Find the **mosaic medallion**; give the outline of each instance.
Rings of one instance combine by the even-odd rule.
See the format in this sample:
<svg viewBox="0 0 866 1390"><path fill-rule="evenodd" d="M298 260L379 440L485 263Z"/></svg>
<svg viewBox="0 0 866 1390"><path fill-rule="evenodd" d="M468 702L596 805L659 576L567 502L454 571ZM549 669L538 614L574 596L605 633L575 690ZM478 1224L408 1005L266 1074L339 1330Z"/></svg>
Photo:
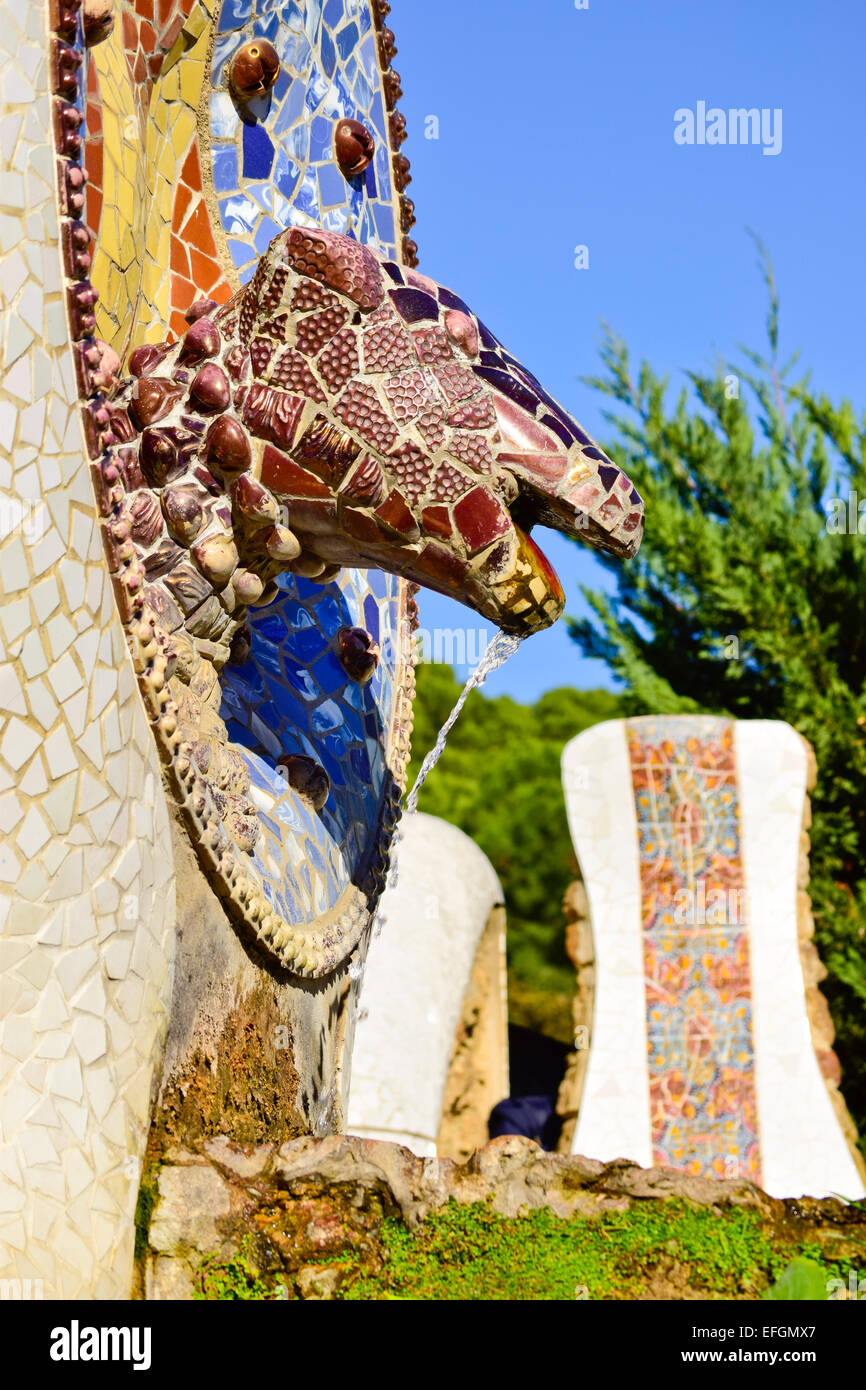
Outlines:
<svg viewBox="0 0 866 1390"><path fill-rule="evenodd" d="M122 0L112 32L88 50L76 2L61 10L56 59L59 126L62 136L73 319L81 393L94 399L89 416L99 500L111 532L123 510L122 538L106 533L119 602L166 770L204 865L241 926L281 963L300 974L326 974L353 947L381 887L408 748L412 683L409 636L414 607L399 577L349 568L318 584L298 574L276 573L268 608L248 608L240 659L225 663L206 647L226 633L233 615L202 617L201 571L180 577L158 613L145 600L189 523L158 488L155 511L142 485L167 479L143 474L105 412L122 379L94 334L128 363L136 348L189 334L191 306L205 298L223 305L248 278L273 235L292 225L327 225L369 242L384 254L414 258L411 203L396 190L408 180L405 160L397 154L403 120L394 110L400 83L389 67L394 38L367 2L292 4ZM275 37L280 72L268 95L251 108L231 86L227 69L239 48ZM374 157L363 178L342 175L333 155L337 122L362 120L374 143ZM337 657L340 631L368 632L380 655L371 680L353 681ZM220 767L202 772L193 735L203 717L226 732ZM176 600L193 647L191 680L178 687L170 605ZM312 764L327 790L325 801L291 785ZM217 493L204 490L204 512L214 518ZM130 587L130 569L146 558L138 589ZM181 486L172 490L181 510L192 502ZM181 483L201 490L201 482L188 473ZM83 279L91 265L96 299Z"/></svg>
<svg viewBox="0 0 866 1390"><path fill-rule="evenodd" d="M201 862L240 927L280 964L302 975L326 975L355 947L383 883L408 752L413 683L409 636L418 614L407 580L454 596L510 633L527 635L556 621L565 600L559 581L529 533L535 524L553 526L615 556L630 557L640 544L644 508L630 481L454 292L415 270L402 121L384 9L354 0L228 0L222 5L125 0L90 57L83 50L76 0L70 0L58 62L58 128L64 131L69 306L108 560L136 671L169 781ZM81 156L93 178L86 196Z"/></svg>

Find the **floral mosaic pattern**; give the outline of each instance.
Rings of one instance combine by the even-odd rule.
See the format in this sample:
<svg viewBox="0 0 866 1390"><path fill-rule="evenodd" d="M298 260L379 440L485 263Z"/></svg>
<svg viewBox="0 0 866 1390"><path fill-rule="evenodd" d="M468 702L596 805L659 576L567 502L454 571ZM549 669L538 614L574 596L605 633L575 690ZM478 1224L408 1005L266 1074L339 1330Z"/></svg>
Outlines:
<svg viewBox="0 0 866 1390"><path fill-rule="evenodd" d="M687 1172L718 1177L746 1176L759 1183L761 1176L753 1043L748 908L740 844L740 820L732 722L720 719L661 721L650 718L627 721L627 731L638 833L647 1016L647 1036L653 1160Z"/></svg>

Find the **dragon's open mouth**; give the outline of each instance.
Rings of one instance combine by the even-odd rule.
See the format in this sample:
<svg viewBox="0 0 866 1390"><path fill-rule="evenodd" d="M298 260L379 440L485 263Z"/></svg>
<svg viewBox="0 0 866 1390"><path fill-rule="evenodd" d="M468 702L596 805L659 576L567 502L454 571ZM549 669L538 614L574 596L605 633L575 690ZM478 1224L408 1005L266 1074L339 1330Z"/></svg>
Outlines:
<svg viewBox="0 0 866 1390"><path fill-rule="evenodd" d="M618 559L630 558L637 552L643 535L643 502L628 478L524 369L509 364L509 374L500 374L509 394L497 392L494 398L500 439L496 460L501 471L499 479L514 538L510 569L493 588L497 608L481 608L505 630L526 633L548 626L561 614L565 602L562 587L554 568L530 535L535 526L551 528Z"/></svg>

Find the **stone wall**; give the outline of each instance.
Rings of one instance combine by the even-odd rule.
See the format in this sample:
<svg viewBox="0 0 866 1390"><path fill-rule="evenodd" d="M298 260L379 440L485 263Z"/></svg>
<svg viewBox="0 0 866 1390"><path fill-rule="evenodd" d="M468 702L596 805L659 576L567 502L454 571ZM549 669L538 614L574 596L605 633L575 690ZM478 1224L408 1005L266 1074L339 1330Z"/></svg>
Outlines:
<svg viewBox="0 0 866 1390"><path fill-rule="evenodd" d="M566 952L576 971L576 981L572 1007L574 1049L568 1056L557 1100L557 1113L562 1119L562 1127L557 1147L559 1152L570 1154L586 1076L592 1032L595 985L595 954L588 900L583 882L578 879L568 887L563 900L563 913L566 921L565 938Z"/></svg>
<svg viewBox="0 0 866 1390"><path fill-rule="evenodd" d="M647 1207L678 1199L693 1209L705 1209L717 1219L726 1213L745 1212L781 1256L805 1243L823 1248L829 1261L847 1260L855 1270L866 1256L866 1214L835 1200L786 1202L775 1200L744 1179L725 1181L687 1177L667 1169L643 1169L626 1160L606 1164L580 1157L546 1153L530 1140L511 1136L493 1140L460 1165L446 1159L422 1159L397 1144L340 1136L322 1140L300 1139L278 1146L238 1147L219 1137L207 1142L202 1153L174 1149L152 1179L153 1207L147 1229L141 1231L140 1292L147 1300L244 1297L324 1300L344 1294L358 1276L381 1274L387 1254L382 1242L384 1217L396 1218L411 1234L451 1203L510 1218L544 1210L594 1226L612 1215L642 1217ZM701 1298L699 1261L684 1267L675 1240L645 1256L647 1298ZM737 1286L732 1272L731 1297L759 1297L761 1293ZM617 1247L610 1245L609 1262L616 1264Z"/></svg>
<svg viewBox="0 0 866 1390"><path fill-rule="evenodd" d="M507 984L505 942L506 921L504 907L496 905L492 910L477 950L471 977L467 986L445 1086L441 1121L436 1147L438 1155L464 1162L488 1140L488 1121L491 1109L508 1094Z"/></svg>
<svg viewBox="0 0 866 1390"><path fill-rule="evenodd" d="M238 1143L277 1142L306 1133L329 1133L343 1126L342 1063L351 989L347 965L321 981L306 981L281 971L243 942L202 871L178 816L174 817L174 834L178 911L176 967L163 1075L154 1111L149 1153L152 1159L171 1144L196 1145L219 1133Z"/></svg>

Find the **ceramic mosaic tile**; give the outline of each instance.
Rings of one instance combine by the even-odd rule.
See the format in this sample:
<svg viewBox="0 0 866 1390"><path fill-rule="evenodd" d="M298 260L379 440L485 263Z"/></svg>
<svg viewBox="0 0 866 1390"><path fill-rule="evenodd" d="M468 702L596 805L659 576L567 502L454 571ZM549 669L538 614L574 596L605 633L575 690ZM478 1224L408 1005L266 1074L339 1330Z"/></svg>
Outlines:
<svg viewBox="0 0 866 1390"><path fill-rule="evenodd" d="M760 1184L761 1174L754 1073L748 910L740 848L740 820L731 720L629 720L627 730L636 812L642 897L642 931L646 985L650 1100L654 1162L697 1175L748 1177Z"/></svg>
<svg viewBox="0 0 866 1390"><path fill-rule="evenodd" d="M0 185L0 301L5 336L0 388L0 894L3 981L0 993L0 1101L4 1140L0 1160L0 1280L27 1281L44 1299L128 1297L134 1236L132 1219L150 1116L151 1081L169 1008L174 921L174 885L169 821L156 751L136 685L103 554L93 497L73 356L67 337L45 6L1 0L0 45L5 74L0 127L8 157Z"/></svg>
<svg viewBox="0 0 866 1390"><path fill-rule="evenodd" d="M752 1177L774 1196L861 1194L865 1186L822 1076L810 1027L798 939L798 878L806 789L806 747L793 728L780 722L672 716L603 722L575 737L563 751L563 783L570 828L589 902L595 957L595 988L589 1055L571 1151L605 1161L620 1158L718 1178Z"/></svg>
<svg viewBox="0 0 866 1390"><path fill-rule="evenodd" d="M331 0L331 4L301 4L294 0L255 0L250 4L224 4L219 17L212 72L213 91L210 100L212 173L221 219L235 267L242 281L247 280L276 232L288 225L318 225L352 236L389 256L396 256L399 238L388 158L387 115L378 74L375 36L368 7L353 0ZM224 86L225 68L241 44L258 36L274 43L283 66L266 114L256 124L245 123ZM376 140L376 158L363 175L347 180L334 162L334 123L346 117L364 122Z"/></svg>
<svg viewBox="0 0 866 1390"><path fill-rule="evenodd" d="M252 791L266 834L257 844L253 859L270 901L294 924L335 906L348 880L360 881L370 846L361 828L378 823L382 798L388 784L391 735L388 713L394 706L397 636L393 629L399 580L379 572L345 571L340 584L323 587L287 575L280 581L286 596L251 616L252 650L246 663L225 668L221 714L229 733L250 767ZM331 649L334 635L341 626L366 627L384 654L368 686L351 681ZM282 759L291 754L307 755L326 769L332 789L327 805L314 814L291 792L279 770ZM297 865L307 862L310 877L299 876ZM287 850L293 864L282 866Z"/></svg>
<svg viewBox="0 0 866 1390"><path fill-rule="evenodd" d="M364 1012L357 1025L352 1060L352 1084L346 1129L348 1133L404 1145L422 1157L435 1156L458 1028L480 943L503 896L495 871L483 852L457 826L418 812L404 819L397 861L400 875L385 890L377 919L379 929L369 946L363 989ZM508 1094L507 1021L504 930L500 930L484 963L484 1018L475 1022L486 1043L482 1072L461 1094L461 1113L471 1110L487 1092L487 1111Z"/></svg>
<svg viewBox="0 0 866 1390"><path fill-rule="evenodd" d="M391 174L390 105L385 100L373 21L368 3L306 7L301 21L296 7L263 0L247 5L150 5L147 0L123 0L120 25L86 57L85 160L90 178L87 207L96 248L93 269L98 329L122 356L138 344L184 336L189 330L188 310L204 296L222 305L248 276L272 237L288 226L333 223L339 204L355 208L355 220L339 226L392 254L404 234L408 204L398 198ZM394 680L406 666L402 631L374 679L349 710L332 654L323 654L315 674L308 669L312 658L290 656L292 641L302 647L325 608L341 612L347 626L394 627L402 590L399 580L343 575L323 588L299 583L248 624L253 647L242 671L225 670L223 712L235 750L248 765L262 836L250 863L272 907L293 924L335 906L350 884L365 879L386 798L393 795L393 771L383 774L383 760L393 757L392 725L401 697ZM274 36L282 68L271 95L245 107L228 84L228 66L241 44ZM302 752L315 757L330 779L334 802L307 823L279 770L281 758ZM377 158L362 180L344 177L333 161L336 121L358 115L372 128ZM234 256L222 205L230 193L234 201L255 199L259 209L242 262ZM302 878L288 878L290 843L303 846L307 864ZM299 362L287 372L287 384L310 390ZM362 770L371 779L362 792L340 792L356 783ZM281 653L271 633L292 633ZM324 696L310 715L308 688ZM299 178L291 183L290 166L299 168ZM286 829L294 817L297 840Z"/></svg>

